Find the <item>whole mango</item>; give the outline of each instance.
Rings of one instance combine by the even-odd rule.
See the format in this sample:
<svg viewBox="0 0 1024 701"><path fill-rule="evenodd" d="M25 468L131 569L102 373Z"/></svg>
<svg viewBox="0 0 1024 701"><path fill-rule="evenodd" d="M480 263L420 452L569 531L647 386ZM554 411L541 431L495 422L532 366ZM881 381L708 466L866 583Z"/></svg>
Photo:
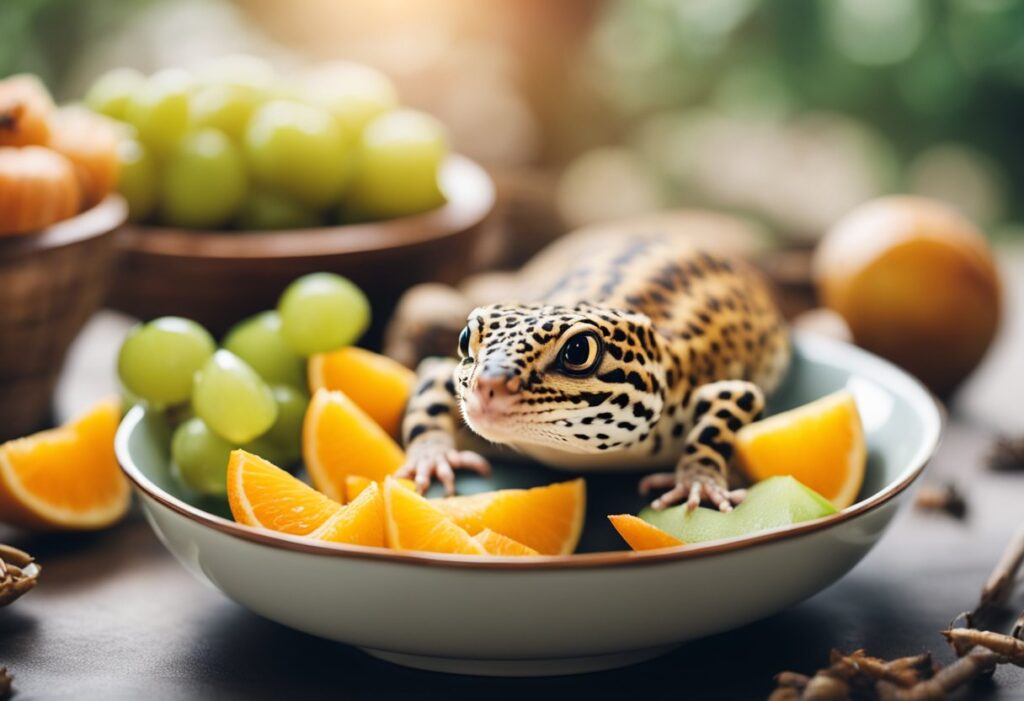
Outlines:
<svg viewBox="0 0 1024 701"><path fill-rule="evenodd" d="M949 395L980 362L997 331L1003 297L996 268L986 239L971 222L948 206L934 200L913 196L888 196L869 201L846 215L823 237L814 256L813 270L821 302L844 317L858 345L889 359L913 373L939 395Z"/></svg>

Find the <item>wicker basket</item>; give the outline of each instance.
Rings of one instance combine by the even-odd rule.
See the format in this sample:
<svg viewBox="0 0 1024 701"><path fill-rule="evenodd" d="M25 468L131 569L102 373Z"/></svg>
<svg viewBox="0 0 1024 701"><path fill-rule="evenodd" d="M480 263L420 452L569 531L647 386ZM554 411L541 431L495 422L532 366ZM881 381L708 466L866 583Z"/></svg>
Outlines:
<svg viewBox="0 0 1024 701"><path fill-rule="evenodd" d="M51 397L67 349L86 321L102 305L110 280L116 251L114 234L126 218L127 208L121 196L111 195L90 210L31 235L0 239L0 440L23 435L46 424L50 416Z"/></svg>

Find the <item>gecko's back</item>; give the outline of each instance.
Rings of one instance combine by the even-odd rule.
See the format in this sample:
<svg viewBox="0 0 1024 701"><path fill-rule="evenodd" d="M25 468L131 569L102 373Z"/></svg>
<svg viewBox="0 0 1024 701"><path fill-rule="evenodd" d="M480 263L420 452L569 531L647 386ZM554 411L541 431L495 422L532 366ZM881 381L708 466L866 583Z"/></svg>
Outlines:
<svg viewBox="0 0 1024 701"><path fill-rule="evenodd" d="M535 300L561 305L594 304L646 314L669 343L679 366L689 368L691 385L721 379L749 379L770 392L776 387L788 362L789 346L784 323L760 274L739 258L697 250L686 235L660 233L614 234L583 232L567 237L538 256L522 272L536 294Z"/></svg>

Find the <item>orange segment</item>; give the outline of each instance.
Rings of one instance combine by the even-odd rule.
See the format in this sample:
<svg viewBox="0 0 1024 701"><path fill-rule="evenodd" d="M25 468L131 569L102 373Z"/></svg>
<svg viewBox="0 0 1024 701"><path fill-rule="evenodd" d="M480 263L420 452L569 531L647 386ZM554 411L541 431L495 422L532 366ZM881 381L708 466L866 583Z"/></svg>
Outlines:
<svg viewBox="0 0 1024 701"><path fill-rule="evenodd" d="M334 500L341 502L345 496L345 480L348 475L358 475L380 482L404 463L404 455L401 449L385 431L343 392L321 389L316 391L308 407L303 430L303 453L307 469L316 488Z"/></svg>
<svg viewBox="0 0 1024 701"><path fill-rule="evenodd" d="M93 529L108 526L122 517L128 508L130 499L128 483L121 472L114 453L114 437L120 418L119 401L111 399L99 403L86 414L68 425L45 431L0 445L0 518L10 524L28 528Z"/></svg>
<svg viewBox="0 0 1024 701"><path fill-rule="evenodd" d="M384 504L382 492L377 483L370 481L365 489L336 515L332 517L309 536L323 541L381 547L386 547L384 520Z"/></svg>
<svg viewBox="0 0 1024 701"><path fill-rule="evenodd" d="M384 481L385 520L388 545L394 549L459 554L486 555L487 551L463 529L446 517L434 504L413 491L403 486L396 480L389 478Z"/></svg>
<svg viewBox="0 0 1024 701"><path fill-rule="evenodd" d="M474 535L488 528L546 555L569 554L575 550L581 534L585 512L585 483L581 478L567 482L524 490L520 489L502 490L480 494L447 498L434 501L438 509L458 525Z"/></svg>
<svg viewBox="0 0 1024 701"><path fill-rule="evenodd" d="M323 389L342 391L391 436L398 437L406 404L415 382L415 373L392 359L357 347L348 347L328 353L315 354L308 361L308 377L311 394Z"/></svg>
<svg viewBox="0 0 1024 701"><path fill-rule="evenodd" d="M377 483L370 479L359 475L347 475L345 479L345 485L346 503L354 501L361 493L371 485ZM397 479L398 482L407 488L415 490L415 484L412 480L404 479Z"/></svg>
<svg viewBox="0 0 1024 701"><path fill-rule="evenodd" d="M683 541L647 522L633 515L624 514L622 515L609 515L608 517L614 527L632 549L638 551L679 546L684 545Z"/></svg>
<svg viewBox="0 0 1024 701"><path fill-rule="evenodd" d="M488 554L502 556L535 556L540 554L537 551L514 540L493 531L489 529L485 529L472 538L484 547Z"/></svg>
<svg viewBox="0 0 1024 701"><path fill-rule="evenodd" d="M777 475L790 475L827 499L839 510L854 503L862 485L866 463L866 447L860 416L853 396L847 390L841 390L808 404L743 427L737 434L737 463L753 483Z"/></svg>
<svg viewBox="0 0 1024 701"><path fill-rule="evenodd" d="M257 456L242 450L234 450L231 454L228 466L227 481L227 495L232 516L240 523L295 535L307 535L322 526L342 509L341 505L323 495L283 470Z"/></svg>

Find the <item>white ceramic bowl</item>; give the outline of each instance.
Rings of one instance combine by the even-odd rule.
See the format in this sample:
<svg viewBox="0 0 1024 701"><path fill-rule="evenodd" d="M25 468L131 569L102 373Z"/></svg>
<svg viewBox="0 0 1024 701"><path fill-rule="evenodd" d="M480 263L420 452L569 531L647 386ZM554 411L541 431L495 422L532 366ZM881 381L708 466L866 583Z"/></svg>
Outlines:
<svg viewBox="0 0 1024 701"><path fill-rule="evenodd" d="M636 475L588 477L588 519L583 542L584 550L606 550L570 556L515 559L400 553L379 549L317 543L242 526L224 517L222 504L188 501L169 478L167 463L168 430L159 417L136 407L126 417L117 436L118 457L141 498L147 518L161 541L194 575L256 613L295 629L360 647L373 656L412 667L451 672L492 675L537 675L575 673L621 666L653 657L684 641L732 629L780 611L822 590L852 568L878 540L938 445L943 414L931 395L915 380L887 362L851 346L803 335L796 339L796 359L789 380L772 405L776 409L799 405L845 386L857 397L869 445L869 467L860 501L834 516L736 539L643 553L607 550L618 546L604 515L637 509L641 504L635 493ZM565 480L565 474L506 464L488 484L460 477L460 488L480 489Z"/></svg>

